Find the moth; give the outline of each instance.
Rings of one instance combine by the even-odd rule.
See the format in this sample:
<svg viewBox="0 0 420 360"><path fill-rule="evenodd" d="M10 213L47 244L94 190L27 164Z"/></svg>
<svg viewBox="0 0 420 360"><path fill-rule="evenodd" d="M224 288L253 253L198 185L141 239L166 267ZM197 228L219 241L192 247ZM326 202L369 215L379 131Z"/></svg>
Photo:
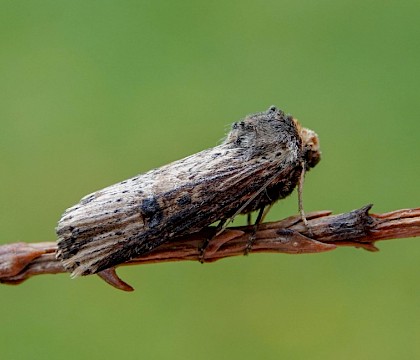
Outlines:
<svg viewBox="0 0 420 360"><path fill-rule="evenodd" d="M148 253L169 240L197 232L219 220L220 227L239 214L248 214L259 209L259 218L266 207L287 196L299 185L299 207L303 216L301 189L305 172L316 165L320 159L319 139L316 133L301 126L298 121L274 106L265 111L250 115L232 125L231 130L221 144L87 195L77 204L65 211L56 229L58 240L57 256L67 271L72 272L72 277L97 273Z"/></svg>

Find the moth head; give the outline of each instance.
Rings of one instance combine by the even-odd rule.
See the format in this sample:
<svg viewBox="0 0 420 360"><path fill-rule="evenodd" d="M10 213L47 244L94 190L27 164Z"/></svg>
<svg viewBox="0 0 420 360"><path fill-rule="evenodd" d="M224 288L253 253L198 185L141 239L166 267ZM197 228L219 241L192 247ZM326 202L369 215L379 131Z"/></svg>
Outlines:
<svg viewBox="0 0 420 360"><path fill-rule="evenodd" d="M294 119L297 125L300 137L301 137L302 143L303 157L306 164L309 169L317 165L321 158L321 154L318 135L312 130L305 128L301 127L297 120Z"/></svg>

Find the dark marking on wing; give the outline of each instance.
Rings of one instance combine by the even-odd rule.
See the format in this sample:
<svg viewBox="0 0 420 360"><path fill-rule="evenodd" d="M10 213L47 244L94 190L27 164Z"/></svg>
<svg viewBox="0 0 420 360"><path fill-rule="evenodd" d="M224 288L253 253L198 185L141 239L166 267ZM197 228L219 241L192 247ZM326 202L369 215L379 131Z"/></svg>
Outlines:
<svg viewBox="0 0 420 360"><path fill-rule="evenodd" d="M163 218L163 212L155 196L150 197L146 198L141 202L140 208L140 211L146 221L147 225L152 228L158 225L159 225Z"/></svg>
<svg viewBox="0 0 420 360"><path fill-rule="evenodd" d="M178 205L182 207L183 206L189 205L191 202L191 196L188 194L182 194L177 200Z"/></svg>

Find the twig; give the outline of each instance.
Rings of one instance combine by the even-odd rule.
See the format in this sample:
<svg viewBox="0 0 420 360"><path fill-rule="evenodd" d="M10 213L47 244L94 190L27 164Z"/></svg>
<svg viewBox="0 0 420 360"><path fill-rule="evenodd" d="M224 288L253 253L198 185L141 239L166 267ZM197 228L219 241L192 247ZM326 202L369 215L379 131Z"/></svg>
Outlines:
<svg viewBox="0 0 420 360"><path fill-rule="evenodd" d="M368 205L363 208L339 215L333 215L328 211L313 212L307 215L311 237L310 239L308 229L302 222L300 216L295 216L276 222L260 224L251 253L286 253L290 254L317 253L332 250L339 246L347 246L360 247L370 251L378 251L374 245L376 241L420 236L420 208L410 209L404 209L382 214L368 214L372 205ZM9 284L18 284L34 275L63 273L67 272L55 258L56 242L24 243L20 242L0 246L0 283ZM198 250L202 242L211 235L214 229L210 227L190 236L175 239L166 243L147 255L132 260L120 265L130 265L183 260L198 260L200 255ZM224 232L212 240L205 253L205 262L213 262L220 259L233 256L243 255L253 226L230 227ZM97 274L110 284L122 290L130 291L134 289L117 277L114 269L110 269Z"/></svg>

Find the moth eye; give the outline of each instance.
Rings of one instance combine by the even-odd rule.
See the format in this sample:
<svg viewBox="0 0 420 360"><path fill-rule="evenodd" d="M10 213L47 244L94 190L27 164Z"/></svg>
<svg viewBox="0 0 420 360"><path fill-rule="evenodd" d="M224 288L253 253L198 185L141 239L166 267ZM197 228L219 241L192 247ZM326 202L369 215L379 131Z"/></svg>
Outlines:
<svg viewBox="0 0 420 360"><path fill-rule="evenodd" d="M273 105L269 107L268 112L276 112L277 110L276 106Z"/></svg>
<svg viewBox="0 0 420 360"><path fill-rule="evenodd" d="M237 129L238 127L238 123L236 122L232 124L232 129Z"/></svg>

